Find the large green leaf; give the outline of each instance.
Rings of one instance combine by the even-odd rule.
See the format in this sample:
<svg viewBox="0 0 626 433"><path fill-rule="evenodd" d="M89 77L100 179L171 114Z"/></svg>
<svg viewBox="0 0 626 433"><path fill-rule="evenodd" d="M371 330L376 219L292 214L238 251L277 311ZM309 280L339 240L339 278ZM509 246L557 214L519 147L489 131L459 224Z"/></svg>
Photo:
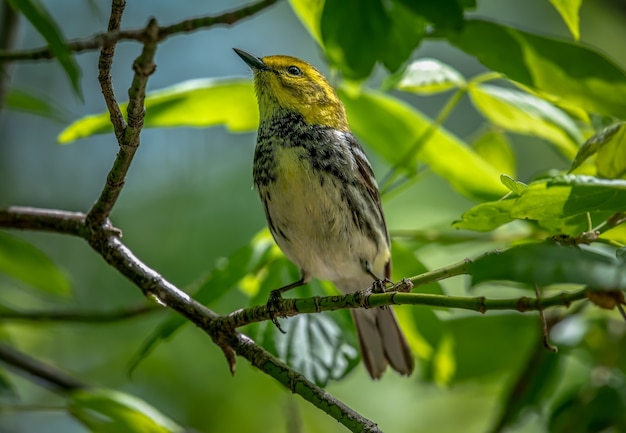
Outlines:
<svg viewBox="0 0 626 433"><path fill-rule="evenodd" d="M325 0L320 20L321 37L326 54L331 63L340 69L346 77L353 79L362 79L368 76L377 62L383 63L388 70L395 71L405 62L411 53L419 44L424 34L426 23L422 16L413 12L407 5L396 2L387 2L380 0ZM358 19L355 19L355 14L358 10Z"/></svg>
<svg viewBox="0 0 626 433"><path fill-rule="evenodd" d="M50 49L65 71L69 78L76 94L82 99L82 92L80 86L80 78L81 72L79 67L67 45L60 29L54 20L39 0L8 0L12 7L22 13L44 38L49 45Z"/></svg>
<svg viewBox="0 0 626 433"><path fill-rule="evenodd" d="M0 272L25 283L39 290L57 295L61 295L65 296L71 293L71 288L70 283L66 275L53 263L51 259L40 250L28 242L0 231Z"/></svg>
<svg viewBox="0 0 626 433"><path fill-rule="evenodd" d="M530 288L533 283L541 287L549 285L567 283L585 285L592 289L603 290L626 290L626 269L617 259L593 251L571 246L561 246L545 243L527 244L511 248L501 253L483 256L473 261L470 266L472 285L490 281L508 281L526 284Z"/></svg>
<svg viewBox="0 0 626 433"><path fill-rule="evenodd" d="M418 143L421 150L416 154L417 158L430 166L433 171L443 177L459 192L471 198L493 199L502 195L507 191L498 179L500 173L457 138L440 126L426 142L417 143L433 123L409 105L391 96L372 90L364 90L360 92L353 92L345 89L340 91L340 95L346 107L351 128L360 137L376 152L391 164L399 167L409 173L415 170L416 159L412 153Z"/></svg>
<svg viewBox="0 0 626 433"><path fill-rule="evenodd" d="M347 77L354 78L363 78L368 76L385 48L385 40L391 28L391 23L384 6L382 0L326 0L321 18L321 34L326 54L331 63L340 68ZM355 11L358 11L358 20L354 17Z"/></svg>
<svg viewBox="0 0 626 433"><path fill-rule="evenodd" d="M511 216L522 219L545 220L570 217L588 213L605 212L617 212L626 210L626 181L610 180L604 180L588 176L580 176L569 175L532 183L520 197L511 211Z"/></svg>
<svg viewBox="0 0 626 433"><path fill-rule="evenodd" d="M486 84L472 84L468 89L471 100L479 111L493 123L509 131L541 137L553 143L568 159L572 159L576 153L579 145L584 141L583 137L573 121L562 111L545 100L524 92Z"/></svg>
<svg viewBox="0 0 626 433"><path fill-rule="evenodd" d="M85 389L72 392L69 397L68 404L69 413L88 428L93 433L183 433L185 429L144 401L131 395L108 389Z"/></svg>
<svg viewBox="0 0 626 433"><path fill-rule="evenodd" d="M579 23L579 10L583 0L549 0L561 16L575 40L578 40L580 36Z"/></svg>
<svg viewBox="0 0 626 433"><path fill-rule="evenodd" d="M589 47L557 39L539 36L496 23L476 19L467 21L460 32L447 34L449 41L467 53L474 56L490 69L504 73L508 78L530 86L582 107L587 110L626 119L626 75L623 69L602 54Z"/></svg>
<svg viewBox="0 0 626 433"><path fill-rule="evenodd" d="M243 78L226 78L222 79L208 79L192 80L148 94L145 101L146 113L144 127L172 127L181 126L204 127L223 125L232 131L243 132L255 130L258 125L258 109L251 80ZM108 133L113 131L108 112L87 116L68 126L58 137L59 143L67 143L96 134ZM128 103L122 103L121 107L124 111Z"/></svg>

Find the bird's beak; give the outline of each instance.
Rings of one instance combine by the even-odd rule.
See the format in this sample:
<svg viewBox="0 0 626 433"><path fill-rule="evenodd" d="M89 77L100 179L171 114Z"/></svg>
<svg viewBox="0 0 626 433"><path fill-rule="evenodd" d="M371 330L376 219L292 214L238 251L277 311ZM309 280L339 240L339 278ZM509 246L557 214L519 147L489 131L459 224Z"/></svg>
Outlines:
<svg viewBox="0 0 626 433"><path fill-rule="evenodd" d="M259 58L252 55L242 50L236 48L232 48L252 70L269 70L268 66Z"/></svg>

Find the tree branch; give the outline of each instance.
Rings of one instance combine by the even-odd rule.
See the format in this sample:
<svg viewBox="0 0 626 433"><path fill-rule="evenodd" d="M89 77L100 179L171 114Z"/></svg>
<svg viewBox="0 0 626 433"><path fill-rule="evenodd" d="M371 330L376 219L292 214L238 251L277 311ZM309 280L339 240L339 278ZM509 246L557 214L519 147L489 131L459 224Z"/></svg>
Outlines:
<svg viewBox="0 0 626 433"><path fill-rule="evenodd" d="M210 28L219 25L227 26L254 15L277 2L279 0L262 0L251 5L218 15L202 17L187 20L171 25L157 28L157 43L171 36ZM68 41L67 46L69 50L77 53L87 51L91 51L114 45L118 42L128 40L142 42L147 42L143 28L133 30L113 30L95 35L88 38ZM54 54L48 46L35 49L19 51L10 51L0 50L0 62L49 59L54 58Z"/></svg>
<svg viewBox="0 0 626 433"><path fill-rule="evenodd" d="M82 237L112 266L141 289L146 296L176 311L207 333L211 338L225 353L233 370L234 354L241 356L249 361L253 365L331 416L354 432L380 432L376 424L354 411L294 370L257 345L250 339L232 328L224 327L219 315L190 297L142 262L121 242L115 230L108 226L87 228L84 214L28 208L11 208L7 210L0 210L0 227L38 230L56 232L57 226L64 233Z"/></svg>

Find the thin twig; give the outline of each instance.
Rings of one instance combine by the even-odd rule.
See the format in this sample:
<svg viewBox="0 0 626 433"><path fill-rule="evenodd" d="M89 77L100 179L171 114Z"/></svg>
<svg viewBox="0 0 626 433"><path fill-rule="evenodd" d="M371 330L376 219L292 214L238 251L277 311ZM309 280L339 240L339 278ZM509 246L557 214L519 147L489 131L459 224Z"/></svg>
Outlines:
<svg viewBox="0 0 626 433"><path fill-rule="evenodd" d="M158 43L158 26L155 19L151 19L144 31L147 41L144 45L143 51L135 61L133 67L135 74L129 90L129 101L127 111L128 121L123 130L118 131L116 126L116 136L118 140L119 150L112 168L108 174L105 184L99 198L92 207L87 216L87 226L92 227L100 226L105 223L123 188L127 174L139 144L139 138L145 114L144 102L146 85L149 77L155 70L154 57ZM105 98L109 97L114 99L106 101L109 108L113 107L112 118L117 117L119 108L113 94L108 92L103 88Z"/></svg>
<svg viewBox="0 0 626 433"><path fill-rule="evenodd" d="M110 311L100 311L96 310L90 311L24 311L8 310L5 308L0 309L0 322L12 321L43 322L65 322L88 323L110 323L137 317L161 310L162 308L158 306L149 304L139 306Z"/></svg>
<svg viewBox="0 0 626 433"><path fill-rule="evenodd" d="M111 69L116 45L113 44L102 47L99 58L98 65L98 79L105 102L110 115L110 120L114 128L115 134L119 141L126 126L126 122L117 102L112 82L111 73ZM110 17L108 25L108 31L110 32L118 30L120 26L123 12L125 7L125 0L114 0L112 4Z"/></svg>
<svg viewBox="0 0 626 433"><path fill-rule="evenodd" d="M277 2L279 0L263 0L251 5L217 15L203 17L187 20L171 25L158 28L158 42L175 35L206 29L220 25L232 25L261 11ZM113 45L121 41L131 41L146 42L146 36L143 28L132 30L114 30L92 36L88 38L68 41L67 46L70 51L77 53L96 50ZM19 51L0 51L0 62L48 59L54 58L54 54L48 46L34 49Z"/></svg>
<svg viewBox="0 0 626 433"><path fill-rule="evenodd" d="M537 285L537 284L533 283L533 288L536 295L537 301L538 306L537 307L542 327L543 344L545 348L550 350L555 353L558 353L558 348L550 343L549 336L549 330L545 315L544 310L539 304L541 300L541 294Z"/></svg>
<svg viewBox="0 0 626 433"><path fill-rule="evenodd" d="M24 373L42 380L45 386L54 390L70 391L87 387L87 385L67 374L49 365L35 359L3 343L0 343L0 360L14 368L19 373Z"/></svg>

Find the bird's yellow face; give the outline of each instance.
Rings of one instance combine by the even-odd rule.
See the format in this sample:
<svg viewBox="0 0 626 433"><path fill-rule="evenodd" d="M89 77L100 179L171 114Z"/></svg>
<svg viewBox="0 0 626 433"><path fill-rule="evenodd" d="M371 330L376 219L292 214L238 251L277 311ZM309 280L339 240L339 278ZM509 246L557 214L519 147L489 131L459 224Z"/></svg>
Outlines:
<svg viewBox="0 0 626 433"><path fill-rule="evenodd" d="M261 120L268 119L277 114L281 109L299 113L308 124L321 125L347 131L348 127L345 110L335 91L330 85L326 79L317 69L305 62L296 58L288 56L270 56L259 59L265 67L253 67L255 84L260 110Z"/></svg>

